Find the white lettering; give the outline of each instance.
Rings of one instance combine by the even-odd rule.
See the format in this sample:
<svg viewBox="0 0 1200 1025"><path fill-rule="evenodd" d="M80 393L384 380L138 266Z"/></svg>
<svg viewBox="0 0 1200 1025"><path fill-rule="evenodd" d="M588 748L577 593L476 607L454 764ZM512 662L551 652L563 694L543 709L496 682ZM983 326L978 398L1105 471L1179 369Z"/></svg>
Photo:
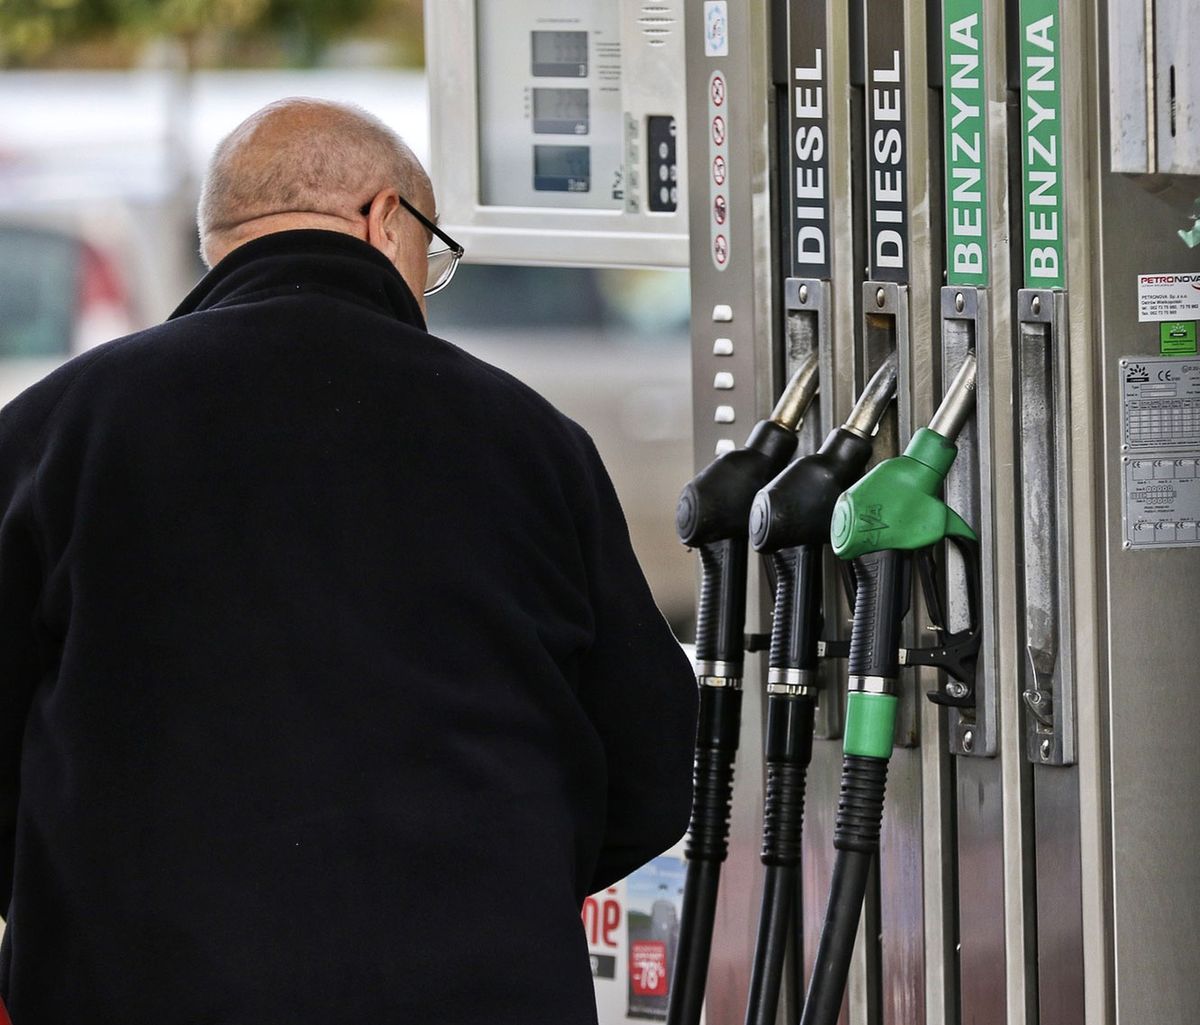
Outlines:
<svg viewBox="0 0 1200 1025"><path fill-rule="evenodd" d="M876 239L876 265L881 267L898 268L903 267L902 237L898 231L887 229L879 232Z"/></svg>
<svg viewBox="0 0 1200 1025"><path fill-rule="evenodd" d="M1053 247L1033 248L1030 253L1030 271L1032 276L1041 277L1058 278L1058 253Z"/></svg>
<svg viewBox="0 0 1200 1025"><path fill-rule="evenodd" d="M1026 29L1026 41L1050 52L1054 50L1053 43L1049 36L1054 23L1054 15L1049 15L1032 23Z"/></svg>
<svg viewBox="0 0 1200 1025"><path fill-rule="evenodd" d="M981 244L972 242L956 244L953 251L952 260L954 270L958 273L972 273L977 274L982 272L982 264L983 254Z"/></svg>
<svg viewBox="0 0 1200 1025"><path fill-rule="evenodd" d="M982 204L983 197L978 187L982 179L982 170L977 167L956 167L952 168L952 179L956 182L952 192L952 202Z"/></svg>
<svg viewBox="0 0 1200 1025"><path fill-rule="evenodd" d="M978 106L966 104L955 92L950 94L951 103L954 109L951 125L952 130L957 130L961 123L968 118L975 118L979 116L980 110Z"/></svg>
<svg viewBox="0 0 1200 1025"><path fill-rule="evenodd" d="M973 13L964 18L952 23L950 29L950 35L953 40L971 49L979 50L979 39L971 33L978 23L978 16Z"/></svg>

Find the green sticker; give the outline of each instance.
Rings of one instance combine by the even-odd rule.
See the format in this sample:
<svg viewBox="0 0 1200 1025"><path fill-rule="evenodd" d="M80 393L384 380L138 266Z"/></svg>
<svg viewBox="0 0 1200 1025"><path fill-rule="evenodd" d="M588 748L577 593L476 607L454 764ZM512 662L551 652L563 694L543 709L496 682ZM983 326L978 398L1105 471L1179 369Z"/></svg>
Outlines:
<svg viewBox="0 0 1200 1025"><path fill-rule="evenodd" d="M1025 288L1065 288L1065 211L1063 179L1065 133L1062 122L1059 0L1020 0L1021 114L1021 138L1023 181L1023 218Z"/></svg>
<svg viewBox="0 0 1200 1025"><path fill-rule="evenodd" d="M988 283L987 178L985 104L985 73L983 39L983 0L944 0L943 20L946 229L946 264L947 284L985 287Z"/></svg>
<svg viewBox="0 0 1200 1025"><path fill-rule="evenodd" d="M1160 347L1162 355L1194 355L1198 353L1197 342L1197 322L1162 322L1160 326Z"/></svg>

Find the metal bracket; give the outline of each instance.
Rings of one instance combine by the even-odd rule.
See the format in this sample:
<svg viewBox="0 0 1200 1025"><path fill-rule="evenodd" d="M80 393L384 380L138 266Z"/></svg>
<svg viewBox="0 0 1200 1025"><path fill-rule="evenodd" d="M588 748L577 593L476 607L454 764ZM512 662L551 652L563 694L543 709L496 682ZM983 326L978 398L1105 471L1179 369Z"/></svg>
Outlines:
<svg viewBox="0 0 1200 1025"><path fill-rule="evenodd" d="M1017 367L1022 516L1024 639L1028 655L1021 683L1025 712L1027 758L1043 765L1071 765L1076 761L1075 690L1069 454L1069 375L1066 293L1058 290L1021 289L1017 301L1018 336Z"/></svg>
<svg viewBox="0 0 1200 1025"><path fill-rule="evenodd" d="M786 278L784 284L785 347L786 365L785 370L788 374L815 350L818 354L820 390L814 404L818 415L809 414L799 434L798 456L815 452L833 427L834 406L828 397L833 388L831 290L830 282L817 278ZM817 685L820 689L814 720L814 735L823 739L838 739L842 736L845 680L832 658L822 658L817 669ZM838 598L835 558L827 551L823 573L824 620L829 630L839 630L841 617Z"/></svg>
<svg viewBox="0 0 1200 1025"><path fill-rule="evenodd" d="M875 371L894 352L897 356L896 400L880 422L874 441L872 458L868 468L899 454L912 433L910 347L910 292L908 286L886 281L865 281L862 286L862 337L856 369L856 393L860 394ZM914 747L919 743L920 723L919 687L900 688L896 724L896 745L902 747ZM911 615L906 620L901 640L904 647L920 647Z"/></svg>
<svg viewBox="0 0 1200 1025"><path fill-rule="evenodd" d="M956 694L955 681L944 681L949 705L949 753L960 756L993 757L999 746L999 698L995 650L995 603L991 583L994 578L994 557L991 545L992 479L989 471L991 446L989 294L985 288L950 286L941 288L942 352L942 382L951 382L972 349L977 359L976 412L957 438L958 455L945 482L945 501L978 531L981 541L982 606L979 611L982 636L972 694ZM952 632L967 627L967 581L960 552L952 545L946 545L945 585L946 627ZM958 704L970 697L971 705Z"/></svg>

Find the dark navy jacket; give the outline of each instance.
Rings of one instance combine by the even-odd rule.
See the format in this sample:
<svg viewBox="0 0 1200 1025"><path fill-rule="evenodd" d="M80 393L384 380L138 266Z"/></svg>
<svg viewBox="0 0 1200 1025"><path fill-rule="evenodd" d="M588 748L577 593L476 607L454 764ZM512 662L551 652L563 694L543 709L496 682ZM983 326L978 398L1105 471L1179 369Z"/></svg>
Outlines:
<svg viewBox="0 0 1200 1025"><path fill-rule="evenodd" d="M580 902L674 842L687 827L696 691L690 667L650 599L609 480L587 434L521 383L429 334L404 280L376 250L346 235L307 230L271 235L238 248L205 278L168 322L77 357L0 413L0 910L9 921L0 956L0 989L16 1025L457 1025L580 1025L596 1021Z"/></svg>

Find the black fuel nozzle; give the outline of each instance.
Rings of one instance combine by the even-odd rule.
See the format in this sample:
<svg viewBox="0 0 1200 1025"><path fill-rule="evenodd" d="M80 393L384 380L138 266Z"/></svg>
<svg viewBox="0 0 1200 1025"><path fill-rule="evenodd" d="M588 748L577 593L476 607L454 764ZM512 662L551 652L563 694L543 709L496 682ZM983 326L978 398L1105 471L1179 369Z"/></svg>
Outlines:
<svg viewBox="0 0 1200 1025"><path fill-rule="evenodd" d="M770 417L755 426L743 447L721 454L684 487L676 511L676 532L684 544L699 547L702 564L702 584L698 607L696 647L699 675L741 677L747 552L747 520L756 492L786 465L797 445L795 430L816 393L818 382L818 364L815 353L793 376Z"/></svg>
<svg viewBox="0 0 1200 1025"><path fill-rule="evenodd" d="M755 496L750 515L750 542L759 554L772 555L776 574L776 602L770 666L774 669L814 669L820 630L820 551L829 542L831 518L839 495L861 477L872 453L871 437L894 394L897 374L895 353L874 374L844 425L831 432L817 452L793 462Z"/></svg>
<svg viewBox="0 0 1200 1025"><path fill-rule="evenodd" d="M687 859L680 938L672 977L667 1017L668 1025L697 1025L702 1010L715 915L721 863L726 859L734 766L739 739L748 546L747 523L755 493L787 464L797 445L795 430L814 397L818 386L818 361L815 353L793 375L770 417L756 425L744 446L722 454L684 488L677 508L676 527L683 543L700 548L702 578L697 617L696 656L700 709L694 770L694 799L685 852Z"/></svg>

